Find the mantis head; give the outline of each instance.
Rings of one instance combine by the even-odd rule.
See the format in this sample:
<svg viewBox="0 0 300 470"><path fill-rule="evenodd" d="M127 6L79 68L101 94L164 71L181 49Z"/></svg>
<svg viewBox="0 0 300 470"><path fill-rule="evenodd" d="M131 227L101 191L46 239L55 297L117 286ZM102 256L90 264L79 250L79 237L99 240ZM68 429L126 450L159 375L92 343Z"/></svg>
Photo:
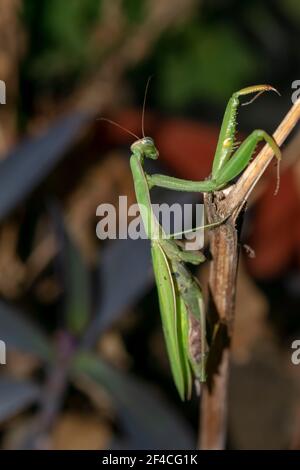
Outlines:
<svg viewBox="0 0 300 470"><path fill-rule="evenodd" d="M131 145L131 150L133 153L137 152L148 158L156 160L158 158L159 154L159 153L156 147L153 139L149 137L143 137L143 138L136 141Z"/></svg>

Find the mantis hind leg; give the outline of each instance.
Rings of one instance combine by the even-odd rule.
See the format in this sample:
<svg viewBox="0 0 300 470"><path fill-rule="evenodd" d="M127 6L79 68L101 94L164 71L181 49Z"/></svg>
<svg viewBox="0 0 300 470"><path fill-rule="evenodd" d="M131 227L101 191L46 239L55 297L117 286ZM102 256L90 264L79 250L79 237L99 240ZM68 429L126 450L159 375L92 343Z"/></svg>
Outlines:
<svg viewBox="0 0 300 470"><path fill-rule="evenodd" d="M194 250L188 251L180 250L179 256L181 261L192 264L197 265L205 261L205 256L199 251L192 251Z"/></svg>
<svg viewBox="0 0 300 470"><path fill-rule="evenodd" d="M186 251L179 246L172 240L161 240L160 242L169 260L177 259L179 261L192 264L197 265L205 261L205 257L200 251L196 251L190 250L191 251Z"/></svg>
<svg viewBox="0 0 300 470"><path fill-rule="evenodd" d="M278 161L281 159L281 152L277 144L274 139L263 130L255 130L245 139L237 151L233 154L228 162L224 166L220 172L218 176L217 182L217 186L220 187L227 183L240 174L246 167L250 161L252 157L255 152L257 144L264 140L272 149Z"/></svg>

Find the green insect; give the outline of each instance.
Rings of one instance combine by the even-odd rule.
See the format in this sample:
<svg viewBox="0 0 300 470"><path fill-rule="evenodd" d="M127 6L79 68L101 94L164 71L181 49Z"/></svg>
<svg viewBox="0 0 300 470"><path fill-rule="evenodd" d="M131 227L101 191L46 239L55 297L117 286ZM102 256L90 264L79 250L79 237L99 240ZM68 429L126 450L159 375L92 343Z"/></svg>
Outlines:
<svg viewBox="0 0 300 470"><path fill-rule="evenodd" d="M205 382L205 367L207 352L205 317L201 290L197 282L187 268L185 263L199 264L205 260L201 252L185 251L178 246L175 241L168 239L162 227L158 222L152 209L147 178L143 168L144 158L156 159L158 154L152 138L146 137L137 141L131 146L132 154L130 161L136 195L147 236L151 241L151 250L153 266L158 292L163 329L169 358L175 383L181 398L185 399L191 397L192 381L192 373L198 382Z"/></svg>
<svg viewBox="0 0 300 470"><path fill-rule="evenodd" d="M267 142L273 150L279 161L281 156L280 149L272 137L262 130L254 130L235 152L236 115L240 96L256 93L251 102L259 95L265 91L271 90L276 91L273 87L266 85L258 85L245 88L233 94L228 103L223 120L212 168L211 177L204 181L190 181L157 174L151 175L145 173L143 166L144 158L157 159L159 154L154 142L150 137L137 138L130 148L132 153L130 161L136 195L147 236L151 241L151 250L154 271L158 293L164 334L173 377L181 399L190 398L194 376L197 384L206 380L206 361L208 353L202 292L200 287L186 266L186 263L198 264L204 261L204 256L199 252L185 251L173 240L167 237L155 216L152 209L150 196L150 189L156 186L183 191L210 192L223 188L242 172L249 163L258 143L263 140ZM144 122L142 121L143 136L144 134Z"/></svg>

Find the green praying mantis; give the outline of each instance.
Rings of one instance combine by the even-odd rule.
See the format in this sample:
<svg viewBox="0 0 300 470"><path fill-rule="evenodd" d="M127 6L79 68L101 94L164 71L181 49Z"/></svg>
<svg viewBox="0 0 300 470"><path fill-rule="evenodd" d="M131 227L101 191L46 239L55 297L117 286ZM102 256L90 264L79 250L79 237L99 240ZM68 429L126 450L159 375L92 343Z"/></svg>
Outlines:
<svg viewBox="0 0 300 470"><path fill-rule="evenodd" d="M155 216L151 205L150 190L155 186L181 191L212 192L222 189L242 172L249 163L259 142L264 141L271 147L277 159L281 159L281 152L274 139L263 130L254 130L241 144L236 150L235 140L237 111L240 97L250 94L255 93L254 98L246 104L253 102L259 95L266 91L277 91L271 85L257 85L241 89L233 94L228 103L225 112L214 158L210 178L203 181L190 181L157 174L150 175L145 172L143 166L145 158L158 159L159 153L152 138L144 136L144 111L142 122L143 138L138 138L131 146L130 164L135 188L136 197L147 236L151 242L151 250L153 267L158 293L163 330L168 354L175 385L182 400L190 398L192 392L193 376L198 389L200 383L206 381L206 365L208 353L208 347L205 325L206 321L202 291L200 286L187 267L187 263L198 265L206 259L201 252L187 251L176 243L172 238L168 238Z"/></svg>
<svg viewBox="0 0 300 470"><path fill-rule="evenodd" d="M207 351L207 347L205 335L205 320L201 290L198 284L186 267L185 263L199 264L204 261L204 256L199 252L185 251L178 246L175 241L166 237L163 229L156 219L152 209L147 178L143 168L143 157L157 158L158 154L152 139L145 138L134 143L131 148L132 152L130 163L134 181L136 196L146 233L151 242L151 250L153 267L158 293L163 329L172 372L177 389L181 398L185 399L191 397L192 379L192 371L198 381L205 381L205 362Z"/></svg>

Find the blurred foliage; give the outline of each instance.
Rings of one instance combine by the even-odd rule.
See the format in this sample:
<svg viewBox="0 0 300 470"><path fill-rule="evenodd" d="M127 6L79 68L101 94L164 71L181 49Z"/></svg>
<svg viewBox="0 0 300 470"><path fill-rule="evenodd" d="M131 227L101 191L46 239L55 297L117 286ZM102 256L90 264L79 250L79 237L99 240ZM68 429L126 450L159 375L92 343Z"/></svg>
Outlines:
<svg viewBox="0 0 300 470"><path fill-rule="evenodd" d="M133 23L138 23L143 20L143 18L146 12L146 3L148 3L144 0L125 0L127 1L123 2L124 7L124 11L128 19L130 24Z"/></svg>
<svg viewBox="0 0 300 470"><path fill-rule="evenodd" d="M267 55L272 53L273 46L269 38L273 37L277 45L286 41L284 27L279 23L280 18L289 17L293 22L299 13L299 2L291 0L282 4L275 2L262 3L257 0L242 2L233 0L226 2L197 2L194 14L180 22L174 27L163 32L148 56L133 69L128 71L128 77L137 84L139 102L141 103L146 77L155 74L154 92L150 94L156 107L171 111L188 108L195 100L204 101L208 99L215 104L223 103L233 90L251 82L257 77L271 75ZM121 34L115 45L113 36L109 40L97 39L97 35L106 20L105 12L109 3L103 0L75 0L63 3L58 0L46 1L25 0L24 5L23 18L28 36L29 47L23 65L23 79L32 92L48 91L69 94L74 86L79 80L92 73L111 50L119 44L137 26L141 27L152 2L145 0L126 0L116 3L107 19L111 22L121 23ZM107 34L114 34L113 23ZM270 8L269 4L273 3L274 8Z"/></svg>
<svg viewBox="0 0 300 470"><path fill-rule="evenodd" d="M57 0L41 0L37 2L33 0L25 0L24 5L23 17L29 36L29 56L27 56L26 72L34 79L48 86L56 80L63 80L65 83L88 66L90 60L89 56L90 52L87 46L91 31L100 18L101 14L101 2L97 0L75 0L64 2Z"/></svg>
<svg viewBox="0 0 300 470"><path fill-rule="evenodd" d="M213 102L221 102L244 82L251 81L258 64L258 59L246 43L239 37L238 33L223 25L215 25L199 27L199 23L191 23L187 28L183 27L169 35L162 45L163 52L158 59L158 67L161 77L161 87L159 91L159 99L162 105L170 109L175 108L179 109L185 107L196 99L208 99Z"/></svg>
<svg viewBox="0 0 300 470"><path fill-rule="evenodd" d="M65 319L65 323L68 331L76 337L82 335L90 320L91 302L91 286L89 272L80 252L74 243L68 232L59 209L60 208L53 206L52 211L56 235L60 243L60 269L62 273L65 295L64 305Z"/></svg>
<svg viewBox="0 0 300 470"><path fill-rule="evenodd" d="M284 6L286 13L290 19L294 22L299 21L300 19L300 4L298 0L287 0L284 2Z"/></svg>

